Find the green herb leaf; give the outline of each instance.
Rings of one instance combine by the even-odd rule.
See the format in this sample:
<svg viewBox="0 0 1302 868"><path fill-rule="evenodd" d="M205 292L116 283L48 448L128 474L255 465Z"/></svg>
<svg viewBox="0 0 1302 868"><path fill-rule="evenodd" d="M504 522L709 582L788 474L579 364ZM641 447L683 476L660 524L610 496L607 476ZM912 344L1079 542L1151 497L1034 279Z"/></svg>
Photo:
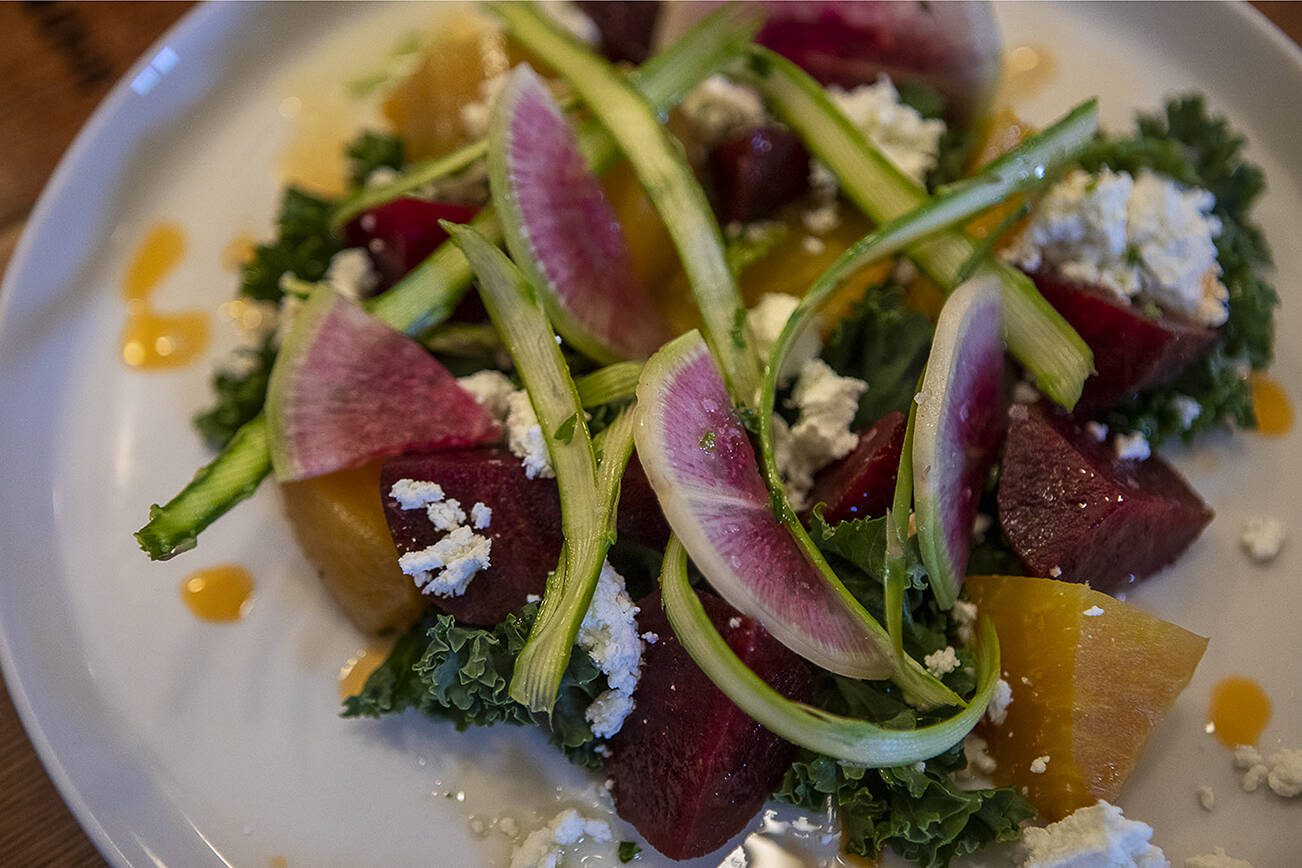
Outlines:
<svg viewBox="0 0 1302 868"><path fill-rule="evenodd" d="M240 290L241 295L265 301L279 301L282 294L280 283L281 276L289 272L306 281L318 281L324 277L331 258L341 248L341 244L331 231L329 219L333 205L330 201L312 196L296 187L287 187L283 196L274 240L256 247L252 258L243 266Z"/></svg>
<svg viewBox="0 0 1302 868"><path fill-rule="evenodd" d="M246 347L237 351L250 359L246 371L238 372L222 368L214 373L211 383L215 398L213 405L195 416L192 422L211 449L218 450L224 448L239 428L259 414L264 404L270 372L276 356L275 336L269 335L260 347Z"/></svg>
<svg viewBox="0 0 1302 868"><path fill-rule="evenodd" d="M400 171L405 163L405 145L400 137L392 134L372 131L365 131L346 146L350 184L357 188L364 187L369 176L377 169L386 168Z"/></svg>
<svg viewBox="0 0 1302 868"><path fill-rule="evenodd" d="M621 863L627 863L637 858L643 850L636 842L630 841L621 841L618 846L618 857Z"/></svg>

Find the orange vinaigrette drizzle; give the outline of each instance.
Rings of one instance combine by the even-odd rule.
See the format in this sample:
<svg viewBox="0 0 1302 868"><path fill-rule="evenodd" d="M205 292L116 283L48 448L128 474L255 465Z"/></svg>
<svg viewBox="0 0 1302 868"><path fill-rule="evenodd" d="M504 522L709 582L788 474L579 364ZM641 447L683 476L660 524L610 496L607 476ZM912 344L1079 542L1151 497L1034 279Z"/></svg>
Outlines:
<svg viewBox="0 0 1302 868"><path fill-rule="evenodd" d="M1294 417L1292 405L1287 393L1279 383L1262 373L1253 373L1250 379L1254 412L1257 420L1257 433L1269 436L1280 436L1286 434L1292 429Z"/></svg>
<svg viewBox="0 0 1302 868"><path fill-rule="evenodd" d="M360 693L370 675L383 663L393 645L393 641L372 643L360 650L340 668L338 682L339 699L344 700Z"/></svg>
<svg viewBox="0 0 1302 868"><path fill-rule="evenodd" d="M183 600L192 613L201 620L220 622L232 622L240 620L246 612L254 586L251 574L243 568L235 565L219 565L192 573L181 582L180 592Z"/></svg>
<svg viewBox="0 0 1302 868"><path fill-rule="evenodd" d="M127 305L128 314L121 341L121 358L130 367L142 369L176 368L189 364L207 347L210 331L208 314L195 311L164 315L153 310L150 304L151 294L184 257L186 250L186 238L180 227L173 223L160 223L146 234L129 264L123 280L122 295Z"/></svg>
<svg viewBox="0 0 1302 868"><path fill-rule="evenodd" d="M1272 704L1259 683L1249 677L1233 676L1222 679L1213 687L1210 700L1206 730L1226 746L1232 748L1242 745L1255 745L1272 716Z"/></svg>

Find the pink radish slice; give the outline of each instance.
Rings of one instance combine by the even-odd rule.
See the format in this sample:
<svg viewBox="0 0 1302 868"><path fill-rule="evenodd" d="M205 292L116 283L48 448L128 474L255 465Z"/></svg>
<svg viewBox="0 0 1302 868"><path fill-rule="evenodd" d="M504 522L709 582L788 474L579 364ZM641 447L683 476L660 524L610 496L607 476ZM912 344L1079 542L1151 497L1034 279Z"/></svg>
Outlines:
<svg viewBox="0 0 1302 868"><path fill-rule="evenodd" d="M279 481L302 480L411 450L460 447L487 444L501 439L500 427L440 363L414 341L373 318L328 287L317 290L303 306L275 364L269 384L266 412L274 473Z"/></svg>
<svg viewBox="0 0 1302 868"><path fill-rule="evenodd" d="M865 627L866 614L833 590L774 513L750 440L734 411L720 373L700 334L694 330L661 349L647 364L638 387L638 426L636 437L638 455L670 525L713 588L737 610L761 623L779 642L817 665L846 676L879 679L891 676L894 669L884 631L876 638Z"/></svg>
<svg viewBox="0 0 1302 868"><path fill-rule="evenodd" d="M978 503L1008 421L1001 388L1005 352L1000 339L1002 319L999 281L992 276L980 276L958 287L946 302L939 318L920 394L912 455L918 542L937 600L944 609L952 605L963 580Z"/></svg>
<svg viewBox="0 0 1302 868"><path fill-rule="evenodd" d="M634 270L625 234L596 176L590 170L571 127L544 84L528 66L521 66L513 73L500 98L490 134L489 160L494 199L503 221L505 237L512 256L546 300L548 312L559 334L586 354L602 362L646 358L671 337L666 324Z"/></svg>

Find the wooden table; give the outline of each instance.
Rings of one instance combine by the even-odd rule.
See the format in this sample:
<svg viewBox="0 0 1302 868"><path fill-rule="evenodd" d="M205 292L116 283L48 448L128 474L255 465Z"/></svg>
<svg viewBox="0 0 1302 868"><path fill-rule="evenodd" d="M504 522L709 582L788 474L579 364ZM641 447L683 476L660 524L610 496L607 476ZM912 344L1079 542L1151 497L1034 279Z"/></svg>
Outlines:
<svg viewBox="0 0 1302 868"><path fill-rule="evenodd" d="M110 87L162 32L189 8L189 2L57 4L0 3L0 33L5 34L0 66L0 216L0 271L5 267L38 194L69 142ZM6 691L0 682L0 865L100 865L104 863L54 790L25 734ZM1295 40L1302 44L1302 3L1258 1L1255 5Z"/></svg>

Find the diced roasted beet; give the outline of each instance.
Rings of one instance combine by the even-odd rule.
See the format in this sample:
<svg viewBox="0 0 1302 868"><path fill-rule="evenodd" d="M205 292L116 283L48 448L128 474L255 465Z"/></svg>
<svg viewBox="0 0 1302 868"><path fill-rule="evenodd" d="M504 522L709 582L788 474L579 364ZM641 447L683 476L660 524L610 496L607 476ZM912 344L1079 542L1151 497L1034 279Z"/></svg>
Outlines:
<svg viewBox="0 0 1302 868"><path fill-rule="evenodd" d="M476 206L436 202L406 197L397 199L361 214L347 225L344 230L345 242L350 247L366 247L381 278L380 290L389 288L428 257L447 237L438 221L445 220L460 223L469 222L479 210Z"/></svg>
<svg viewBox="0 0 1302 868"><path fill-rule="evenodd" d="M1032 405L1016 405L1010 412L1011 422L1005 446L998 496L999 519L1006 538L1031 575L1088 583L1097 590L1113 592L1147 576L1177 558L1212 519L1213 512L1175 470L1155 455L1143 461L1119 459L1108 443L1098 441L1070 418L1042 402Z"/></svg>
<svg viewBox="0 0 1302 868"><path fill-rule="evenodd" d="M1087 380L1076 410L1078 414L1091 415L1110 408L1142 391L1174 380L1188 365L1208 352L1218 339L1216 331L1167 316L1157 319L1150 318L1138 307L1119 300L1106 290L1085 286L1043 272L1032 275L1041 293L1077 331L1093 352L1096 373Z"/></svg>
<svg viewBox="0 0 1302 868"><path fill-rule="evenodd" d="M774 126L765 126L746 131L721 141L710 150L707 160L708 172L719 220L724 223L752 221L769 216L781 207L800 197L808 188L810 155L798 137L788 129Z"/></svg>
<svg viewBox="0 0 1302 868"><path fill-rule="evenodd" d="M649 843L670 859L686 859L713 852L743 828L767 799L794 758L795 747L762 727L734 705L697 666L676 639L664 613L658 590L640 601L639 629L658 633L658 640L646 648L642 677L634 695L635 706L619 734L610 743L611 757L607 765L618 815L632 823ZM792 699L808 702L812 689L812 672L806 663L771 637L761 625L743 617L716 596L701 594L707 614L742 661L779 692Z"/></svg>
<svg viewBox="0 0 1302 868"><path fill-rule="evenodd" d="M439 483L448 498L457 499L467 515L475 501L483 502L493 510L487 534L492 540L490 567L473 578L462 597L429 597L440 609L469 624L493 625L525 604L527 595L542 593L548 573L557 565L562 541L560 503L555 479L527 479L519 459L503 448L495 447L406 454L386 461L381 474L381 493L389 528L399 554L423 550L445 534L432 526L424 509L402 510L388 494L395 480L408 478ZM621 484L618 533L651 548L662 548L668 540L669 528L643 470L634 455Z"/></svg>
<svg viewBox="0 0 1302 868"><path fill-rule="evenodd" d="M603 55L613 62L643 63L652 54L652 45L662 4L645 0L580 0L577 5L596 25L601 37L601 48Z"/></svg>
<svg viewBox="0 0 1302 868"><path fill-rule="evenodd" d="M849 455L817 474L810 499L812 503L827 503L822 517L831 524L850 519L884 515L892 503L907 424L906 416L893 410L859 435L858 445Z"/></svg>
<svg viewBox="0 0 1302 868"><path fill-rule="evenodd" d="M439 483L448 498L458 500L468 515L474 502L483 502L492 509L491 523L483 533L491 539L490 567L474 576L461 597L428 597L437 607L464 622L477 625L495 624L524 605L529 594L542 594L547 576L557 563L562 545L559 496L553 479L527 479L517 458L507 450L496 447L431 453L411 453L385 461L381 475L381 494L389 527L399 554L423 550L445 535L434 527L424 509L403 510L388 494L394 482L406 478Z"/></svg>
<svg viewBox="0 0 1302 868"><path fill-rule="evenodd" d="M653 549L663 549L668 541L670 529L654 492L635 452L631 457L622 480L617 520L617 532L621 536Z"/></svg>

